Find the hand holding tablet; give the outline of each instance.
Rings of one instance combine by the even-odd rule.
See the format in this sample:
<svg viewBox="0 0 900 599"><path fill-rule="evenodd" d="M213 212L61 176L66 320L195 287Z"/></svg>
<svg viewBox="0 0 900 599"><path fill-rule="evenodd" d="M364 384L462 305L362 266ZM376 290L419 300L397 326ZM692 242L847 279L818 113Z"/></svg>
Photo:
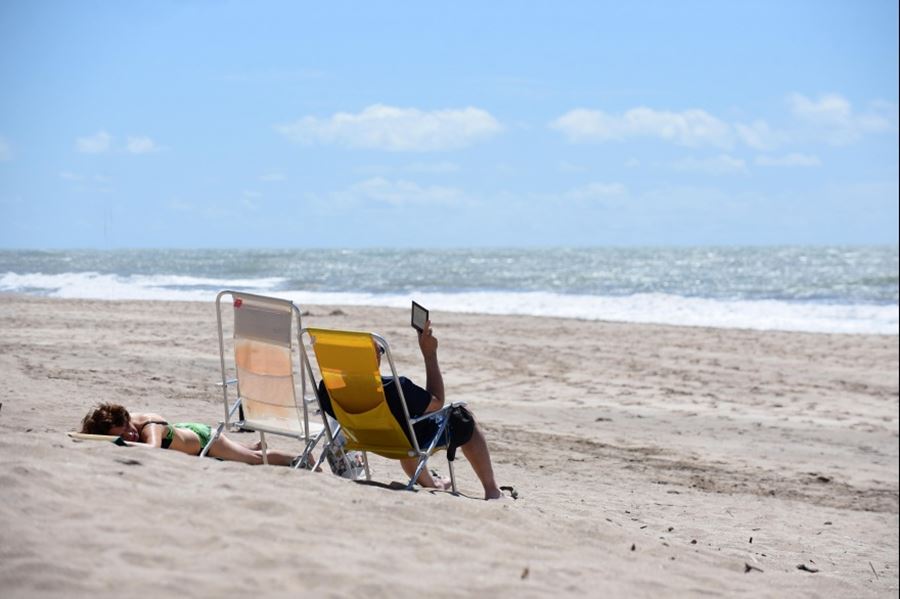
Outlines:
<svg viewBox="0 0 900 599"><path fill-rule="evenodd" d="M427 322L429 319L429 311L419 304L412 300L411 319L411 326L416 329L419 333L423 332Z"/></svg>

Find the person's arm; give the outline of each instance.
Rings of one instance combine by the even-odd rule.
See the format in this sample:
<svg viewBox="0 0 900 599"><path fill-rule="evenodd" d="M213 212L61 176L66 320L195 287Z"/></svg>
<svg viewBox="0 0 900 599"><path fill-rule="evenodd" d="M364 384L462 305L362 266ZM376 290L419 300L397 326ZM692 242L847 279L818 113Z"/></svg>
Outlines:
<svg viewBox="0 0 900 599"><path fill-rule="evenodd" d="M435 411L443 407L445 399L443 379L439 365L437 355L438 341L434 336L431 327L430 319L426 323L423 331L418 334L418 338L420 347L424 360L426 372L426 389L432 396L431 401L426 409L426 413Z"/></svg>

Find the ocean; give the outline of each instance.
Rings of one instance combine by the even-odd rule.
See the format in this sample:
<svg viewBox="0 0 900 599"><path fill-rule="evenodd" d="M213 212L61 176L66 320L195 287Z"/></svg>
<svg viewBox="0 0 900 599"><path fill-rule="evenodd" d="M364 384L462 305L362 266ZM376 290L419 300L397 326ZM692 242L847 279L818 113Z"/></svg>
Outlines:
<svg viewBox="0 0 900 599"><path fill-rule="evenodd" d="M390 249L340 250L317 249L253 250L68 250L60 251L0 250L0 291L63 298L213 301L218 290L229 288L288 298L302 306L315 304L408 307L412 298L435 312L470 312L533 315L595 320L752 329L842 333L898 335L898 246L833 247L599 248L410 250Z"/></svg>

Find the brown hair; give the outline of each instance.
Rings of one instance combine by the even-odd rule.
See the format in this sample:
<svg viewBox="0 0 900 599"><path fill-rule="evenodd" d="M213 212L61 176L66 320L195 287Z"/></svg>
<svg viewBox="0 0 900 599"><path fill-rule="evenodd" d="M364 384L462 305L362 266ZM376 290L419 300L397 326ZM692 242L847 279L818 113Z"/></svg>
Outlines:
<svg viewBox="0 0 900 599"><path fill-rule="evenodd" d="M116 427L125 426L130 420L130 415L126 408L117 404L102 403L85 416L82 421L82 433L97 434L107 434L109 430Z"/></svg>

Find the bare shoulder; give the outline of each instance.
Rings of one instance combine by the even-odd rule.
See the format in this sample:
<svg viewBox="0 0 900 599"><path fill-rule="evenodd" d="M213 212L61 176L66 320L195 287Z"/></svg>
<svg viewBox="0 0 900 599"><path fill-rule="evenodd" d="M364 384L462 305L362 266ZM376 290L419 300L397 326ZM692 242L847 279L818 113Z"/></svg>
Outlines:
<svg viewBox="0 0 900 599"><path fill-rule="evenodd" d="M134 424L139 426L139 425L152 422L155 423L162 423L166 422L165 418L160 415L156 413L137 413L131 415L131 419Z"/></svg>

